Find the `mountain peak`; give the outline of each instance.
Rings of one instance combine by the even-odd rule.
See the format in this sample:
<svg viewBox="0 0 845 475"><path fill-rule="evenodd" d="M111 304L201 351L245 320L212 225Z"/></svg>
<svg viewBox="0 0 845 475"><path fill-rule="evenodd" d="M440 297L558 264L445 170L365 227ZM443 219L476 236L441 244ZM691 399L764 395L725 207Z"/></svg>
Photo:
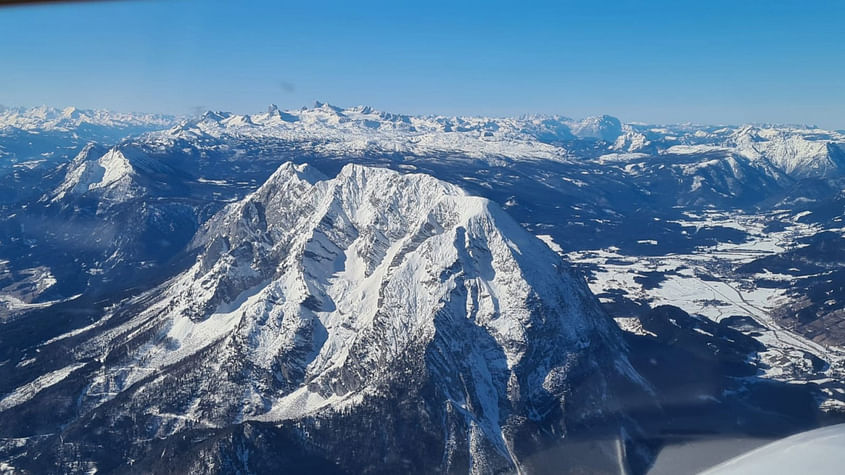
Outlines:
<svg viewBox="0 0 845 475"><path fill-rule="evenodd" d="M315 101L312 110L317 110L334 113L343 113L343 108L327 103L319 101Z"/></svg>
<svg viewBox="0 0 845 475"><path fill-rule="evenodd" d="M52 193L50 201L57 202L69 195L81 195L91 192L95 192L106 198L104 205L124 202L135 197L141 188L137 181L139 173L150 176L164 172L172 172L167 166L152 158L134 144L122 144L107 148L95 143L88 143L69 164L64 180Z"/></svg>
<svg viewBox="0 0 845 475"><path fill-rule="evenodd" d="M213 426L245 421L303 421L318 417L322 424L349 424L353 413L372 411L378 420L388 413L376 401L392 393L410 397L408 418L433 421L419 426L447 452L440 459L466 459L465 471L481 470L472 460L513 468L521 463L511 448L514 433L545 437L536 422L572 398L610 397L607 382L631 372L617 328L599 309L584 283L572 275L561 258L491 203L429 176L358 165L345 166L335 178L318 177L310 166L286 163L255 193L217 213L202 229L193 245L200 251L195 264L160 290L156 299L114 332L128 340L100 359L108 362L80 399L86 405L102 405L116 392L125 394L132 405L138 390L187 419ZM143 379L156 372L179 374L184 386L177 392L163 391ZM157 425L156 437L166 437L180 430L180 425ZM193 404L182 405L177 394L194 394ZM590 373L595 384L579 383L581 374ZM103 406L104 410L127 410L122 405Z"/></svg>
<svg viewBox="0 0 845 475"><path fill-rule="evenodd" d="M131 177L135 172L130 160L121 148L113 147L108 150L94 143L88 143L71 163L63 182L57 189L51 201L57 201L69 194L74 195L82 194L95 190L102 190L117 185L122 185L122 190L127 191L131 181ZM131 152L127 152L131 156L135 155Z"/></svg>
<svg viewBox="0 0 845 475"><path fill-rule="evenodd" d="M230 114L222 111L216 111L208 110L204 112L200 118L200 121L208 121L219 122L230 116Z"/></svg>
<svg viewBox="0 0 845 475"><path fill-rule="evenodd" d="M612 143L623 133L621 121L615 117L607 115L588 117L580 121L573 121L571 125L572 132L576 137L600 139Z"/></svg>
<svg viewBox="0 0 845 475"><path fill-rule="evenodd" d="M366 115L376 112L374 108L370 106L366 105L357 105L359 106L355 106L348 109L349 111L358 113Z"/></svg>
<svg viewBox="0 0 845 475"><path fill-rule="evenodd" d="M63 117L72 119L77 118L81 115L79 110L75 107L71 106L64 109L63 108L62 115Z"/></svg>
<svg viewBox="0 0 845 475"><path fill-rule="evenodd" d="M312 166L306 163L296 164L293 162L285 162L269 177L259 190L266 187L286 182L293 178L304 181L312 184L327 178L324 175Z"/></svg>

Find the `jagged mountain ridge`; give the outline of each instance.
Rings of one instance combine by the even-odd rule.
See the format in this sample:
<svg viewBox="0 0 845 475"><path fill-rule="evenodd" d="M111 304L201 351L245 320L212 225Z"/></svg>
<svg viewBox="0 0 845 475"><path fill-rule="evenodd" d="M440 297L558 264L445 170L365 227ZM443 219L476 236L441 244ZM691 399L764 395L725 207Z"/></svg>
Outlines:
<svg viewBox="0 0 845 475"><path fill-rule="evenodd" d="M210 111L195 119L182 120L153 114L126 114L68 108L61 110L44 107L30 109L10 108L0 112L0 129L34 132L71 132L90 137L112 137L121 130L126 135L154 131L150 140L164 145L182 140L199 143L235 137L257 140L270 138L297 144L314 153L359 156L370 154L424 155L453 154L497 164L504 160L542 160L565 161L590 159L597 160L620 153L657 155L706 154L720 153L748 163L774 178L777 173L795 178L840 176L845 166L845 134L804 126L751 125L735 126L623 124L619 119L607 115L576 120L561 116L529 115L515 118L422 116L404 115L379 111L367 106L344 108L318 102L313 107L284 111L272 104L265 113L245 115ZM86 128L97 127L102 132L94 134Z"/></svg>
<svg viewBox="0 0 845 475"><path fill-rule="evenodd" d="M157 420L150 436L165 437L199 426L219 427L248 420L281 421L321 416L330 420L385 397L378 390L398 377L415 392L430 386L437 408L450 423L425 436L448 432L451 439L441 440L443 469L513 469L521 449L508 434L546 423L560 435L583 419L614 417L608 379L635 379L612 321L601 313L585 285L570 275L558 257L487 200L467 196L458 188L424 175L401 175L392 171L349 165L332 181L308 167L286 164L246 200L228 206L206 224L193 242L200 252L195 266L157 291L158 296L116 313L140 312L126 322L79 344L71 351L81 362L93 357L103 364L81 396L81 425L93 414L119 419L143 412ZM181 382L179 390L162 390L176 374ZM404 450L394 435L386 435L393 449ZM109 403L130 394L129 405ZM591 383L575 389L571 382L590 379ZM7 395L2 406L10 408L16 397Z"/></svg>
<svg viewBox="0 0 845 475"><path fill-rule="evenodd" d="M114 147L109 150L90 142L70 163L64 180L49 198L51 202L59 202L67 195L80 195L90 192L97 191L111 203L125 201L133 198L143 185L136 183L138 172L149 175L176 175L176 171L169 167L166 162L155 160L145 155L144 152L134 147Z"/></svg>
<svg viewBox="0 0 845 475"><path fill-rule="evenodd" d="M342 108L318 102L314 107L282 112L272 105L265 114L242 115L220 112L208 112L198 119L184 121L170 129L156 133L159 140L197 140L230 135L246 135L254 138L271 137L296 142L312 142L313 149L326 153L357 155L376 152L420 155L442 153L460 153L468 157L486 160L505 158L524 160L546 159L563 161L588 158L600 159L602 155L617 153L684 154L720 151L745 160L765 171L770 168L793 177L841 175L845 167L843 147L845 134L800 126L748 125L737 127L684 125L666 126L623 124L616 118L607 115L576 120L560 116L525 116L516 118L415 116L386 113L364 106ZM575 142L601 142L591 149Z"/></svg>
<svg viewBox="0 0 845 475"><path fill-rule="evenodd" d="M399 385L409 392L397 404L423 404L428 410L408 409L402 414L423 424L422 438L437 457L407 446L398 434L386 433L381 447L417 462L450 470L481 472L515 469L537 444L550 443L597 423L616 425L618 438L623 439L612 389L622 381L645 392L626 359L619 330L599 308L587 288L546 245L529 234L492 203L428 176L348 165L331 181L309 167L285 164L253 195L220 211L197 235L193 244L200 251L194 266L152 293L115 310L103 327L57 340L80 362L56 371L90 381L80 396L76 419L63 434L64 444L86 444L85 430L111 420L110 438L126 436L118 427L143 414L135 429L163 439L199 428L223 427L248 421L350 424L349 414L374 411L389 418L398 393L384 393L386 387ZM374 453L354 458L341 449L335 461L354 471L382 465ZM0 403L6 409L32 403L15 391ZM331 446L341 442L323 434L315 443ZM398 469L408 462L389 460Z"/></svg>

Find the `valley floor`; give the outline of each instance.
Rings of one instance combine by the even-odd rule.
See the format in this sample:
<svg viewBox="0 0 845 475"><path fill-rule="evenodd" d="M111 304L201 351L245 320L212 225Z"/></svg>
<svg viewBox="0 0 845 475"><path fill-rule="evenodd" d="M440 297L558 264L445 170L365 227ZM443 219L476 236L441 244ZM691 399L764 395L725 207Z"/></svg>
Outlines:
<svg viewBox="0 0 845 475"><path fill-rule="evenodd" d="M808 277L772 272L766 269L759 273L743 273L736 271L739 267L762 257L775 255L794 248L800 240L824 231L843 233L841 229L822 229L818 226L799 222L800 215L781 220L789 224L779 231L770 231L766 227L772 216L711 211L699 214L686 213L687 218L681 224L698 228L717 226L737 228L749 234L749 239L741 243L721 242L713 246L699 247L692 253L649 256L622 255L615 247L566 253L565 257L585 270L590 288L608 308L623 330L642 334L647 333L639 323L638 314L643 306L674 305L693 315L703 316L716 322L732 316L751 317L756 324L743 328L743 332L756 338L768 348L760 355L763 377L786 382L813 382L819 385L828 398L821 404L824 409L845 408L845 350L837 346L819 344L782 326L773 316L773 311L790 300L789 290L800 280ZM560 249L548 236L539 236L560 253Z"/></svg>

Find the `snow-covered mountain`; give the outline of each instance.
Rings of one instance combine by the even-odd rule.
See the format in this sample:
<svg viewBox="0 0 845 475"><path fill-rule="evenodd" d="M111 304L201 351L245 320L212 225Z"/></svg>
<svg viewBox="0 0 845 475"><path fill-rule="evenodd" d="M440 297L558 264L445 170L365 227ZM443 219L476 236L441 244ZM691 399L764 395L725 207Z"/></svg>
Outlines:
<svg viewBox="0 0 845 475"><path fill-rule="evenodd" d="M37 450L58 466L105 470L131 463L150 469L164 457L145 441L203 439L206 432L265 424L261 437L288 440L293 450L332 462L337 469L358 472L430 468L434 471L484 473L531 469L533 453L599 430L610 444L585 458L572 457L572 467L619 467L620 447L628 447L632 461L641 456L632 437L639 430L623 415L618 393L648 395L647 385L628 362L620 331L601 309L587 287L547 245L524 230L495 204L430 176L348 164L331 180L307 165L285 163L252 195L229 205L204 224L190 246L199 252L193 265L157 288L112 308L104 320L47 342L31 364L49 375L32 381L19 380L0 401L0 425L23 428L17 421L60 392L71 396L51 409L55 433L45 438L21 439L26 450ZM261 442L248 436L242 447L221 438L211 450L198 443L179 453L178 470L229 470L248 463L224 460Z"/></svg>
<svg viewBox="0 0 845 475"><path fill-rule="evenodd" d="M5 108L0 105L0 205L12 201L20 202L32 197L32 193L39 193L34 188L40 188L43 194L44 174L74 157L90 142L111 145L132 136L172 126L176 121L172 117L153 114L120 113L104 111L81 110L71 107L61 110L44 106L30 109L22 108Z"/></svg>
<svg viewBox="0 0 845 475"><path fill-rule="evenodd" d="M574 140L613 142L623 131L619 120L611 116L591 117L580 121L558 116L528 116L517 118L422 116L401 115L378 111L368 106L344 108L318 102L313 107L281 112L275 105L271 105L265 114L241 115L222 112L208 112L198 119L187 120L158 135L160 139L184 139L193 141L204 138L236 135L256 138L269 137L295 142L306 142L319 152L361 156L370 152L420 155L449 153L477 159L564 160L571 157L563 142Z"/></svg>
<svg viewBox="0 0 845 475"><path fill-rule="evenodd" d="M624 124L609 116L576 120L558 116L503 118L412 116L319 104L311 108L243 115L211 111L196 119L123 128L57 119L31 129L0 127L0 465L40 471L109 471L134 466L139 471L269 471L281 464L310 472L365 471L377 466L405 472L414 466L465 471L541 471L561 463L588 471L618 471L621 459L640 474L667 434L696 432L783 435L837 416L843 398L842 305L842 133L800 126L720 126ZM567 257L600 298L594 298L557 254Z"/></svg>
<svg viewBox="0 0 845 475"><path fill-rule="evenodd" d="M237 136L256 139L269 138L307 144L310 151L349 156L364 156L373 153L423 156L449 154L484 160L553 160L562 161L592 159L619 152L663 155L724 153L746 160L764 171L771 168L793 177L833 176L842 174L845 167L845 134L800 126L655 126L623 123L608 115L577 120L559 116L526 116L518 118L411 116L381 112L365 106L342 108L319 102L314 107L282 112L272 105L265 114L241 115L222 112L208 112L199 119L185 120L172 128L158 133L155 139L166 142L180 139L196 141Z"/></svg>
<svg viewBox="0 0 845 475"><path fill-rule="evenodd" d="M790 129L781 127L765 128L743 127L735 132L728 144L734 143L739 154L752 160L767 160L788 175L798 177L818 177L841 176L845 170L845 135L812 129Z"/></svg>
<svg viewBox="0 0 845 475"><path fill-rule="evenodd" d="M154 131L146 140L166 148L180 142L199 144L231 139L284 141L309 153L355 157L365 157L372 154L401 156L455 156L498 164L514 161L549 161L599 160L608 155L644 153L651 156L710 155L717 153L745 161L771 176L771 171L796 178L841 176L845 165L845 134L810 127L765 125L721 126L624 124L618 119L607 115L576 120L561 116L481 117L413 116L378 111L368 106L344 108L318 102L313 107L284 111L272 104L266 112L246 115L210 111L195 119L178 120L169 116L41 107L31 109L9 108L0 111L0 128L6 136L13 131L32 133L74 133L78 138L99 140ZM5 153L22 162L22 151L11 150ZM5 154L0 143L0 156Z"/></svg>
<svg viewBox="0 0 845 475"><path fill-rule="evenodd" d="M114 147L108 150L93 143L87 145L70 163L64 180L50 197L51 201L60 201L67 195L80 195L98 190L109 203L122 202L133 198L139 191L140 184L136 182L139 170L147 174L172 174L173 170L164 163L152 159L136 148L130 146L124 147Z"/></svg>
<svg viewBox="0 0 845 475"><path fill-rule="evenodd" d="M161 140L184 139L190 141L231 136L249 137L258 139L267 137L305 144L312 150L339 155L361 156L371 152L419 155L449 153L485 160L505 158L564 160L566 153L564 149L540 142L522 130L522 121L514 119L423 117L399 115L376 111L369 107L341 108L318 102L314 107L282 112L272 105L265 114L241 115L219 112L208 112L199 119L185 121L158 135ZM559 133L569 134L568 128L560 124L565 129Z"/></svg>
<svg viewBox="0 0 845 475"><path fill-rule="evenodd" d="M0 129L12 128L35 131L52 131L56 130L69 131L86 126L123 129L142 128L149 130L156 128L164 128L173 124L176 120L171 116L157 114L135 113L123 113L101 110L78 109L74 107L68 107L61 109L45 106L33 107L35 108L11 107L0 107Z"/></svg>
<svg viewBox="0 0 845 475"><path fill-rule="evenodd" d="M669 131L663 129L658 131L666 134L662 142L666 146L660 153L691 155L721 153L744 159L760 169L774 169L781 173L796 178L842 176L845 171L845 136L840 133L802 127L772 126L755 126L747 125L736 128L723 128L712 132L697 128L691 133L687 130L677 135L668 135ZM646 149L640 145L629 145L626 150L632 151Z"/></svg>

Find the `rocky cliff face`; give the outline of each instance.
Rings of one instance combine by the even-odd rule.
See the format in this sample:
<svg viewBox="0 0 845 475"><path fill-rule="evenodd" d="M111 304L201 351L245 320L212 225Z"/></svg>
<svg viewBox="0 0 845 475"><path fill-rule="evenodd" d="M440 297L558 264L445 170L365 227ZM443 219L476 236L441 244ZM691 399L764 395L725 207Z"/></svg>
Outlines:
<svg viewBox="0 0 845 475"><path fill-rule="evenodd" d="M293 470L305 461L344 471L448 471L481 473L529 470L543 466L536 454L569 446L571 468L618 469L637 429L621 414L617 394L648 393L628 361L619 330L598 307L592 294L559 257L488 200L466 195L461 189L425 175L349 165L331 180L307 166L287 163L246 199L229 205L207 222L191 243L198 255L193 266L153 291L119 305L99 324L48 343L39 357L55 377L23 384L0 401L0 419L20 433L3 435L28 438L22 447L45 451L44 457L68 469L130 467L153 469L168 459L167 449L182 451L174 466L196 471L255 470L274 456L259 447L282 445ZM75 395L50 423L62 425L53 436L36 438L14 420L46 409L43 400L55 392ZM641 455L635 450L628 455L635 464ZM571 449L588 444L590 453Z"/></svg>

